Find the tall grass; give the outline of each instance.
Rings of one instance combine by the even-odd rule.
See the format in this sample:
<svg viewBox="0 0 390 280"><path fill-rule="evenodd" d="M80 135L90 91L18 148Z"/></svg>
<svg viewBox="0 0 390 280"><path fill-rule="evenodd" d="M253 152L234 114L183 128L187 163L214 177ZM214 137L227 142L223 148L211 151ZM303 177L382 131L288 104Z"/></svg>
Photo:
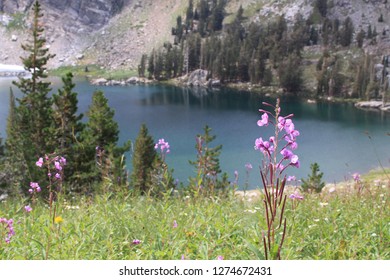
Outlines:
<svg viewBox="0 0 390 280"><path fill-rule="evenodd" d="M31 213L26 213L20 203L15 200L2 201L0 205L0 216L14 219L15 235L9 244L1 243L0 252L0 259L45 259L45 245L50 237L51 249L48 258L57 260L68 259L82 260L87 259L133 260L194 259L215 259L219 256L229 259L264 259L262 244L262 232L267 228L262 213L264 205L261 200L255 199L248 201L231 195L223 198L217 197L200 197L196 198L181 196L158 200L143 196L111 197L105 195L92 198L83 197L65 200L59 212L63 221L55 224L54 233L47 231L49 216L46 203L38 202ZM385 185L373 186L366 186L360 194L353 188L336 188L336 192L306 195L303 201L287 201L285 215L289 222L282 257L286 259L390 259L390 207L389 203L390 189ZM4 233L0 227L0 236ZM177 227L173 227L176 220Z"/></svg>

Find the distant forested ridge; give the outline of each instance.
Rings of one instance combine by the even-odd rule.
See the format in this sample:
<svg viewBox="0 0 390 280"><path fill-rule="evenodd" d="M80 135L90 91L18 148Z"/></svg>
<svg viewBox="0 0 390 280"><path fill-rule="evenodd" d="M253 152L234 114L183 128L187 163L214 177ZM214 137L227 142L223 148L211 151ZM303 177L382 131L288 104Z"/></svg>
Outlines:
<svg viewBox="0 0 390 280"><path fill-rule="evenodd" d="M298 12L292 22L287 20L284 14L265 20L249 21L241 5L234 16L226 20L227 14L225 10L227 0L200 1L195 6L194 1L189 0L185 15L177 16L176 25L171 28L172 42L167 42L150 53L143 55L139 65L139 76L157 80L165 80L179 77L198 69L207 70L209 79L218 79L222 83L248 83L259 86L276 86L289 93L310 95L314 97L333 97L366 99L384 97L387 90L375 64L382 63L382 69L388 68L387 60L371 55L364 51L363 45L376 45L378 33L370 24L366 30L354 26L352 19L348 16L341 20L327 15L329 0L316 0L310 17L305 18ZM315 50L312 54L309 50ZM357 54L352 56L350 52Z"/></svg>

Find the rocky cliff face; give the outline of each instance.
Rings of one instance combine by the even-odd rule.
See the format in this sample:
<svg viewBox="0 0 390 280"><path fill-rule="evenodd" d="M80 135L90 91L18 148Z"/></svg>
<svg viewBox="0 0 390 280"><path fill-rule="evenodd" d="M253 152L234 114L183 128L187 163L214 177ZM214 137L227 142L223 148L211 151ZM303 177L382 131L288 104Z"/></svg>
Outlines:
<svg viewBox="0 0 390 280"><path fill-rule="evenodd" d="M71 26L79 23L91 28L96 29L100 28L106 24L112 16L120 12L124 6L130 0L53 0L41 0L41 5L46 7L46 11L50 14L54 14L60 18L67 20L67 25ZM29 10L34 1L35 0L0 0L0 12L11 14L18 13L16 12L24 13Z"/></svg>
<svg viewBox="0 0 390 280"><path fill-rule="evenodd" d="M82 64L95 63L110 68L136 68L142 53L149 53L153 47L159 46L165 41L172 41L171 29L176 23L176 17L184 14L189 0L62 0L40 0L45 15L44 20L47 41L51 51L58 55L51 61L49 66L54 67L66 64ZM377 50L383 50L387 52L390 48L390 1L380 0L328 0L328 16L338 18L342 21L349 15L353 20L356 32L362 29L367 30L368 24L375 28L380 35ZM233 17L241 4L247 14L248 21L265 21L276 15L284 15L290 23L298 12L306 18L311 14L315 0L281 0L277 1L261 0L229 0L226 9L227 19ZM29 22L28 14L34 0L0 0L0 63L9 64L20 64L19 58L21 54L20 45L27 37L25 31L29 29L11 30L6 26L12 21L15 14L24 14L25 23ZM379 22L378 17L383 14L383 21Z"/></svg>

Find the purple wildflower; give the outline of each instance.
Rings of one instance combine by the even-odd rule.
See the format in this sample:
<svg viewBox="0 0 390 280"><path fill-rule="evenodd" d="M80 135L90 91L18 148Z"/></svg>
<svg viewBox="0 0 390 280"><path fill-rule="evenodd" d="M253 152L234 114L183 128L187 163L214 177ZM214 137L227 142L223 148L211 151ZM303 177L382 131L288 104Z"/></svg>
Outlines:
<svg viewBox="0 0 390 280"><path fill-rule="evenodd" d="M176 221L175 219L173 222L173 228L177 228L178 226L177 222Z"/></svg>
<svg viewBox="0 0 390 280"><path fill-rule="evenodd" d="M41 156L38 161L37 160L36 164L38 167L42 167L43 163L43 159Z"/></svg>
<svg viewBox="0 0 390 280"><path fill-rule="evenodd" d="M32 207L31 209L30 205L28 205L24 207L24 210L28 213L32 211Z"/></svg>
<svg viewBox="0 0 390 280"><path fill-rule="evenodd" d="M253 165L252 167L251 163L246 163L245 166L246 170L249 171L253 169Z"/></svg>
<svg viewBox="0 0 390 280"><path fill-rule="evenodd" d="M355 173L353 174L352 175L352 176L355 182L360 182L360 178L361 180L360 175L359 173Z"/></svg>
<svg viewBox="0 0 390 280"><path fill-rule="evenodd" d="M295 200L302 200L305 198L296 191L294 193L290 194L289 198Z"/></svg>
<svg viewBox="0 0 390 280"><path fill-rule="evenodd" d="M267 113L264 113L263 115L262 113L261 120L260 119L257 123L257 125L261 127L264 126L268 126L268 121L269 123L268 118L269 118Z"/></svg>
<svg viewBox="0 0 390 280"><path fill-rule="evenodd" d="M133 245L137 245L141 243L141 241L137 239L134 239L132 242Z"/></svg>

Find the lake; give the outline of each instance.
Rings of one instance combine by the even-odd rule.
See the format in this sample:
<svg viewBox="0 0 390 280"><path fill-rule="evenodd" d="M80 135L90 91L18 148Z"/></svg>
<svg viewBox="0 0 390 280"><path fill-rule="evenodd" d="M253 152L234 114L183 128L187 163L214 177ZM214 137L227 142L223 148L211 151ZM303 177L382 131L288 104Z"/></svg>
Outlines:
<svg viewBox="0 0 390 280"><path fill-rule="evenodd" d="M244 185L246 178L245 163L252 163L253 169L249 175L250 187L260 186L259 169L262 158L260 152L254 150L255 139L260 137L267 138L272 134L272 127L262 128L257 126L257 122L260 118L259 108L264 108L262 101L273 103L276 101L253 94L226 89L212 91L159 85L143 85L108 87L98 87L90 85L87 81L79 79L75 90L79 95L79 110L83 113L87 111L94 90L99 89L104 91L111 107L115 109L115 118L120 128L120 143L129 140L135 141L141 124L145 123L155 140L163 138L171 145L171 152L167 157L168 165L174 169L174 176L186 184L188 176L195 176L195 170L187 161L196 159L195 140L197 134L203 133L203 128L207 123L212 129L212 133L217 136L212 146L223 144L220 159L222 170L227 172L232 181L234 177L234 171L239 171L239 185ZM301 165L299 169L291 167L287 169L286 175L295 175L298 179L307 177L310 172L310 164L317 162L324 173L324 180L328 182L336 182L351 178L354 172L364 173L381 165L390 166L390 130L390 114L358 110L351 104L316 103L312 104L290 99L281 101L282 115L293 113L295 126L301 133L297 140L299 147L295 152L299 156ZM0 133L4 137L9 103L9 88L11 84L11 78L1 78L0 83ZM62 86L59 79L53 79L53 91ZM131 168L131 156L128 154L128 167ZM13 87L16 95L20 96L19 92Z"/></svg>

